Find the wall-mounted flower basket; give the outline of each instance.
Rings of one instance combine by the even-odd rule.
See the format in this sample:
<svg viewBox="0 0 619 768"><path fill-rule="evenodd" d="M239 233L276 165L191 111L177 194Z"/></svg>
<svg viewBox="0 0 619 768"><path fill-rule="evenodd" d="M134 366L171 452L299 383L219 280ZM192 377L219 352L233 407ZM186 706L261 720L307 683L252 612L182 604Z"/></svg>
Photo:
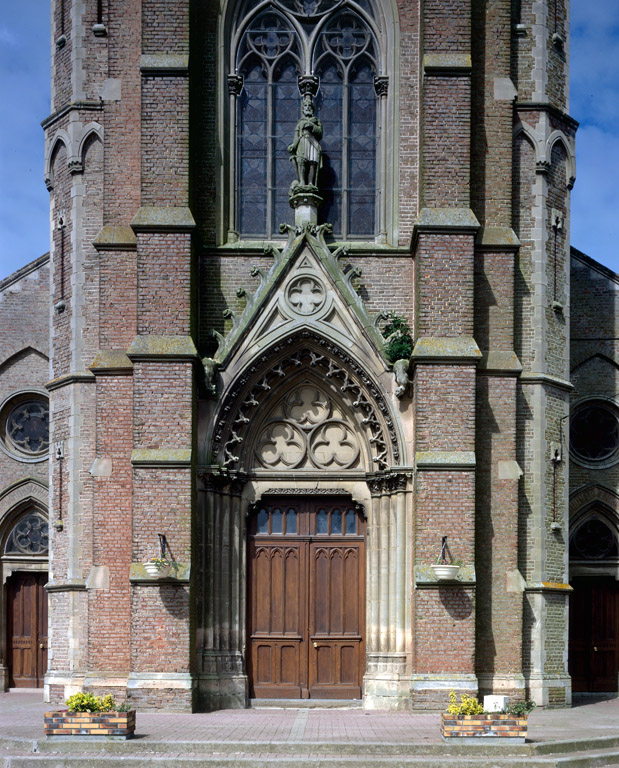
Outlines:
<svg viewBox="0 0 619 768"><path fill-rule="evenodd" d="M440 581L452 581L456 579L461 566L457 565L444 563L442 564L436 564L431 566L436 579Z"/></svg>
<svg viewBox="0 0 619 768"><path fill-rule="evenodd" d="M132 710L125 712L110 711L104 712L73 712L69 710L50 711L44 714L44 733L47 738L78 736L104 737L105 739L124 740L132 738L135 732L136 718L136 711Z"/></svg>
<svg viewBox="0 0 619 768"><path fill-rule="evenodd" d="M443 740L453 739L486 738L507 740L512 743L524 743L527 735L527 719L508 714L453 715L446 713L441 713L441 733Z"/></svg>
<svg viewBox="0 0 619 768"><path fill-rule="evenodd" d="M170 574L172 570L172 565L158 565L151 561L144 563L144 567L147 573L150 577L157 578L167 578Z"/></svg>

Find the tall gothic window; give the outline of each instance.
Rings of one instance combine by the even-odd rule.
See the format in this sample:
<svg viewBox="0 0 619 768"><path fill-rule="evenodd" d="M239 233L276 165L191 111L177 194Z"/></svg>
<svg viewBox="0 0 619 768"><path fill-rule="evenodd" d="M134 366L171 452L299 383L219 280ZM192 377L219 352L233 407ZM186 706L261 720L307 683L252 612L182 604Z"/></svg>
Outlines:
<svg viewBox="0 0 619 768"><path fill-rule="evenodd" d="M311 93L323 126L322 161L318 182L324 202L319 212L322 220L331 223L336 238L372 239L384 228L379 205L381 114L378 101L386 95L386 77L381 76L377 26L369 0L244 0L234 15L231 37L229 87L231 117L235 117L235 130L230 148L231 176L230 228L244 238L271 238L277 234L280 223L292 220L288 200L289 186L295 175L288 150L301 109L301 94Z"/></svg>

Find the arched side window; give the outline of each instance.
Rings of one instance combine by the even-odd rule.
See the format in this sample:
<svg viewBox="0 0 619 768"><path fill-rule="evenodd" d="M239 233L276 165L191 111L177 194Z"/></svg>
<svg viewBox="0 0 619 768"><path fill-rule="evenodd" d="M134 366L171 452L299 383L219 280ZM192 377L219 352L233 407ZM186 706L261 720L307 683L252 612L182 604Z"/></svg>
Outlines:
<svg viewBox="0 0 619 768"><path fill-rule="evenodd" d="M291 220L288 193L295 174L288 150L301 112L302 95L314 96L318 116L323 125L322 164L318 182L324 202L319 212L320 219L332 224L336 239L373 239L386 231L384 191L385 168L381 169L381 144L385 133L386 111L379 102L387 96L387 78L382 75L379 27L370 0L245 0L236 7L228 37L229 56L228 81L230 123L229 176L230 199L228 211L230 238L268 239L277 235L280 223Z"/></svg>
<svg viewBox="0 0 619 768"><path fill-rule="evenodd" d="M585 519L570 536L570 559L590 561L595 560L616 559L619 555L618 545L616 533L610 528L608 524L594 513Z"/></svg>
<svg viewBox="0 0 619 768"><path fill-rule="evenodd" d="M16 555L20 556L29 555L47 556L49 545L49 534L48 521L37 511L32 510L21 516L8 535L4 550L4 555Z"/></svg>

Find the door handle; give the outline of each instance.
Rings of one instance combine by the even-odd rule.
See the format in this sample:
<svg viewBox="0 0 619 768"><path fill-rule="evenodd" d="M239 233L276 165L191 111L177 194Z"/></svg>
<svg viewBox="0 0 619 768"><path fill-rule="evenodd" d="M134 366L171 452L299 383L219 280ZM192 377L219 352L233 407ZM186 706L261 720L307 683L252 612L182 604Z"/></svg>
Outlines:
<svg viewBox="0 0 619 768"><path fill-rule="evenodd" d="M313 646L314 648L318 648L318 644L317 642L313 642Z"/></svg>
<svg viewBox="0 0 619 768"><path fill-rule="evenodd" d="M39 646L40 649L43 650L45 649L45 647L44 643L40 643Z"/></svg>
<svg viewBox="0 0 619 768"><path fill-rule="evenodd" d="M596 653L598 650L597 645L596 647L595 645L593 649Z"/></svg>

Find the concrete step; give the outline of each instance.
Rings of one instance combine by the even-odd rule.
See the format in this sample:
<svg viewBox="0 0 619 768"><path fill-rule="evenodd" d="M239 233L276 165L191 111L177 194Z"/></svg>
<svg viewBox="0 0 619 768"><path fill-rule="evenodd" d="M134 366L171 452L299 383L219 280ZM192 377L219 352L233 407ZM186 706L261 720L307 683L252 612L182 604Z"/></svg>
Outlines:
<svg viewBox="0 0 619 768"><path fill-rule="evenodd" d="M171 768L263 768L268 763L273 768L409 768L533 768L608 768L619 764L619 746L609 742L618 741L612 737L579 741L532 744L510 747L500 744L461 745L443 744L352 744L293 742L159 742L148 739L138 738L125 742L94 742L87 737L52 741L17 739L0 739L0 768L112 768L119 765L123 768L142 768L167 765ZM553 746L559 749L554 753L546 751Z"/></svg>

